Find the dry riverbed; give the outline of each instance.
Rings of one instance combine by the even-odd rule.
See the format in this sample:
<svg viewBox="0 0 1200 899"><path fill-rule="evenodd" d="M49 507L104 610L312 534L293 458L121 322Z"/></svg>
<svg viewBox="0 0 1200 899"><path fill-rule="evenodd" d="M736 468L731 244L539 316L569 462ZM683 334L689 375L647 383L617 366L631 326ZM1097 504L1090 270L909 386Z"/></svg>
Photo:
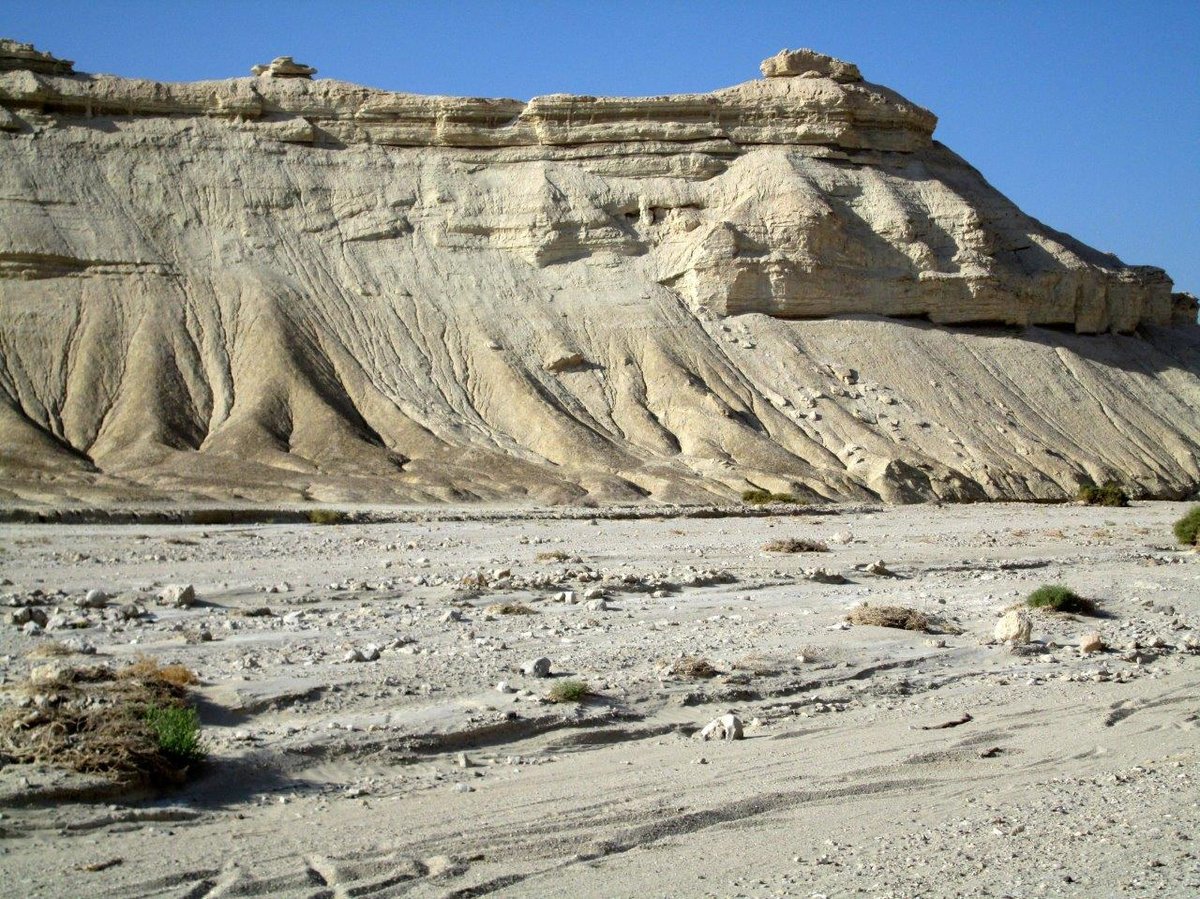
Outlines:
<svg viewBox="0 0 1200 899"><path fill-rule="evenodd" d="M182 789L134 795L107 790L102 780L19 763L0 767L0 894L18 896L416 895L776 896L1069 895L1193 896L1200 892L1200 556L1174 546L1170 528L1184 505L1140 502L1128 510L1013 504L824 509L797 516L621 519L465 512L367 524L0 525L0 671L3 705L37 702L19 688L55 642L54 665L121 666L144 657L193 669L208 760ZM1014 648L992 642L997 620L1038 585L1064 583L1099 604L1100 616L1034 613L1032 643ZM848 623L845 616L860 604L908 607L929 623L924 632ZM729 712L743 722L743 741L702 742L696 732ZM192 585L196 602L179 606L158 600L167 585ZM552 702L567 681L586 684L584 701ZM1095 632L1105 649L1082 653L1080 639Z"/></svg>

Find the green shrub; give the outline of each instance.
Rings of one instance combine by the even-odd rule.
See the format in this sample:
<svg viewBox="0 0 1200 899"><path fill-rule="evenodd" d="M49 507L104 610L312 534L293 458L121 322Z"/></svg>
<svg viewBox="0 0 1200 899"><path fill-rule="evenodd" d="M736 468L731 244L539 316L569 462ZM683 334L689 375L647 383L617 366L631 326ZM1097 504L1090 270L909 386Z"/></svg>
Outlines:
<svg viewBox="0 0 1200 899"><path fill-rule="evenodd" d="M1192 546L1200 545L1200 504L1189 510L1186 514L1175 523L1174 528L1175 535L1181 544Z"/></svg>
<svg viewBox="0 0 1200 899"><path fill-rule="evenodd" d="M1095 611L1095 604L1090 600L1081 597L1069 588L1062 585L1043 585L1031 593L1026 600L1026 605L1031 608L1048 608L1057 611L1090 614Z"/></svg>
<svg viewBox="0 0 1200 899"><path fill-rule="evenodd" d="M742 500L747 503L751 504L760 505L771 503L796 503L800 501L792 493L773 493L769 491L761 489L746 490L742 494Z"/></svg>
<svg viewBox="0 0 1200 899"><path fill-rule="evenodd" d="M1129 503L1128 495L1116 482L1111 480L1098 487L1093 483L1087 483L1080 487L1077 498L1089 505L1113 507L1127 507Z"/></svg>
<svg viewBox="0 0 1200 899"><path fill-rule="evenodd" d="M587 685L584 681L567 679L554 684L547 695L548 700L555 703L570 702L582 702L590 693Z"/></svg>
<svg viewBox="0 0 1200 899"><path fill-rule="evenodd" d="M144 712L144 719L154 732L159 748L163 755L172 762L181 766L185 766L202 760L206 755L200 740L200 730L198 714L195 708L190 706L168 706L164 707L151 705Z"/></svg>

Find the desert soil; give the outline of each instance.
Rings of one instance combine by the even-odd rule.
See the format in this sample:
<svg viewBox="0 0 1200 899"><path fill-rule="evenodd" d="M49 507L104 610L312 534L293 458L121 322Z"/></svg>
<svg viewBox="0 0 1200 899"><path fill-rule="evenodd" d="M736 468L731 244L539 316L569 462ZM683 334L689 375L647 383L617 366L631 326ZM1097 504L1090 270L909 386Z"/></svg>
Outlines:
<svg viewBox="0 0 1200 899"><path fill-rule="evenodd" d="M1015 504L824 508L793 516L701 518L429 512L383 523L338 525L6 525L0 528L0 592L18 613L28 603L48 614L47 630L0 624L0 673L5 704L50 640L84 652L54 662L122 664L142 654L195 669L209 759L184 788L160 794L115 794L97 780L19 764L0 768L0 893L11 896L1105 896L1193 896L1200 893L1200 729L1200 556L1173 546L1170 528L1182 505L1140 502L1128 510ZM1028 646L1013 648L991 642L998 616L1042 583L1064 583L1100 603L1101 618L1038 612ZM931 617L935 634L845 624L846 612L862 603L909 606ZM745 740L702 743L695 732L730 711L744 722ZM593 694L581 704L548 702L545 694L568 678L585 681ZM829 552L768 554L762 546L782 537L824 541ZM194 584L197 605L171 609L154 599L165 584ZM707 659L717 675L690 679L671 666L682 656ZM115 594L105 609L79 609L75 602L93 588ZM1079 638L1096 630L1108 648L1085 656ZM523 675L523 664L547 657L550 677ZM504 614L495 603L529 607L531 614ZM133 604L146 614L124 621L119 608Z"/></svg>

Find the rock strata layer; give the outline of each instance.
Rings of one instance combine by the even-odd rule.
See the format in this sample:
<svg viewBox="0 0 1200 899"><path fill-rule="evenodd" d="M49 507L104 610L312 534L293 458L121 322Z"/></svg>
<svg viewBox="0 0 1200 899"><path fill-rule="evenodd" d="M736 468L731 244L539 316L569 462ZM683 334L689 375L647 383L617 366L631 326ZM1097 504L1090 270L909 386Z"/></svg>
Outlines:
<svg viewBox="0 0 1200 899"><path fill-rule="evenodd" d="M933 136L936 117L890 90L863 80L857 66L807 50L784 51L762 63L765 78L711 93L639 98L548 96L528 100L425 97L312 78L316 70L282 56L245 78L181 85L74 73L70 63L16 42L0 43L0 479L13 497L207 494L261 499L708 498L757 487L818 498L1061 498L1083 480L1116 478L1155 495L1184 495L1200 483L1195 298L1175 293L1161 269L1129 266L1031 220Z"/></svg>

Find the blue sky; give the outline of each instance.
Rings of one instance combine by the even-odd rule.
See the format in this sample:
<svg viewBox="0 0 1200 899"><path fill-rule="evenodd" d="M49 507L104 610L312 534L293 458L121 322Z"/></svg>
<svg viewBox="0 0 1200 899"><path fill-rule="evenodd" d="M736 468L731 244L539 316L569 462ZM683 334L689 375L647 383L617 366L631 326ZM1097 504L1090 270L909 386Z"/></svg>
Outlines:
<svg viewBox="0 0 1200 899"><path fill-rule="evenodd" d="M5 0L0 6L0 35L23 39L76 61L80 70L173 80L244 76L251 65L285 53L319 68L319 75L410 92L525 98L551 92L634 95L708 90L757 77L757 62L784 47L811 47L858 63L868 80L888 85L940 115L937 138L963 156L1028 213L1130 263L1160 265L1173 276L1178 289L1200 294L1200 10L1198 0L1013 2L817 2L705 2L654 2L511 0L507 2L369 2L126 0Z"/></svg>

